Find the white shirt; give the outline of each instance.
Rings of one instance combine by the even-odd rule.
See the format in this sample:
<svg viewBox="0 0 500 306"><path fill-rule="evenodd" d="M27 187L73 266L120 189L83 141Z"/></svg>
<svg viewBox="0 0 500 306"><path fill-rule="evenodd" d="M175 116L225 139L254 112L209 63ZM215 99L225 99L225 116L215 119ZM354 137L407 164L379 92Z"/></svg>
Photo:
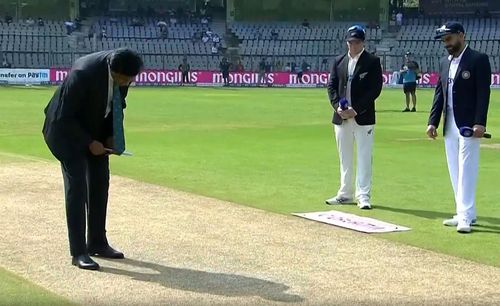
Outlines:
<svg viewBox="0 0 500 306"><path fill-rule="evenodd" d="M453 111L453 90L454 80L461 60L464 53L468 46L467 44L466 46L462 52L459 56L454 58L452 55L449 55L448 60L451 60L450 65L448 79L448 95L447 104L449 109Z"/></svg>
<svg viewBox="0 0 500 306"><path fill-rule="evenodd" d="M346 92L346 98L348 102L349 105L352 105L351 100L351 82L357 63L358 62L361 55L364 51L366 49L363 49L360 53L353 57L352 57L350 53L348 51L348 57L349 61L348 64L348 80Z"/></svg>
<svg viewBox="0 0 500 306"><path fill-rule="evenodd" d="M109 65L108 66L108 90L107 105L105 115L105 117L106 119L111 111L113 97L114 81L112 77L111 72Z"/></svg>
<svg viewBox="0 0 500 306"><path fill-rule="evenodd" d="M349 52L348 53L349 62L348 65L348 76L352 76L354 73L355 68L358 61L361 55L364 51L365 50L364 48L361 52L354 57L353 58Z"/></svg>

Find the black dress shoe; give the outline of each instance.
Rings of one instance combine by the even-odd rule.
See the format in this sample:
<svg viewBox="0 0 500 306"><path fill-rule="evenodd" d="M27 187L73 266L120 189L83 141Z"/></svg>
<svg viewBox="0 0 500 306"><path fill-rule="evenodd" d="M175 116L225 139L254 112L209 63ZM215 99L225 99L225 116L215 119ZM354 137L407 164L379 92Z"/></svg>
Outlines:
<svg viewBox="0 0 500 306"><path fill-rule="evenodd" d="M114 249L110 246L109 245L102 248L95 248L89 247L88 249L88 253L92 256L102 257L106 258L117 259L122 259L124 258L124 254Z"/></svg>
<svg viewBox="0 0 500 306"><path fill-rule="evenodd" d="M84 255L74 256L72 259L72 265L76 266L81 269L92 270L99 270L100 266L94 261L90 258L88 254L82 254Z"/></svg>

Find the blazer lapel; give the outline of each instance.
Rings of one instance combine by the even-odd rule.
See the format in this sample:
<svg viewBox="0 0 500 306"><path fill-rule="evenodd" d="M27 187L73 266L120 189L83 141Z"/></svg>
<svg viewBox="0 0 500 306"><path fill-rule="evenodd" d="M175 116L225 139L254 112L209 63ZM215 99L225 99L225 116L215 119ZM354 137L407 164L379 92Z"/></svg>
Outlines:
<svg viewBox="0 0 500 306"><path fill-rule="evenodd" d="M449 72L451 61L447 58L446 64L444 66L442 71L441 72L441 80L443 89L445 105L446 105L448 96L449 75Z"/></svg>
<svg viewBox="0 0 500 306"><path fill-rule="evenodd" d="M469 49L469 47L467 47L464 52L461 59L456 73L454 79L454 85L456 82L459 75L460 77L461 71L462 73L462 68L467 65Z"/></svg>
<svg viewBox="0 0 500 306"><path fill-rule="evenodd" d="M340 84L347 84L348 72L348 65L349 59L347 53L343 58L339 65L339 78Z"/></svg>
<svg viewBox="0 0 500 306"><path fill-rule="evenodd" d="M366 58L366 54L364 53L368 52L365 50L360 56L356 64L355 69L353 75L353 80L359 73L359 71L363 65L364 61Z"/></svg>

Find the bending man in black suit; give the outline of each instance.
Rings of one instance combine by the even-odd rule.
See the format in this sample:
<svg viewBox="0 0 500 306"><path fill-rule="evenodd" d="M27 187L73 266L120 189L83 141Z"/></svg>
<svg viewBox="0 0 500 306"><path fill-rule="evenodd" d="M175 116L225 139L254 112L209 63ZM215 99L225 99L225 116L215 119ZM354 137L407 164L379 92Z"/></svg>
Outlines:
<svg viewBox="0 0 500 306"><path fill-rule="evenodd" d="M447 226L456 226L459 233L471 233L471 225L476 222L475 194L478 171L480 144L480 139L485 133L490 94L491 76L491 67L487 55L476 51L467 46L465 42L465 31L462 25L456 22L449 22L437 29L435 39L441 39L450 55L442 59L440 63L440 78L435 91L434 99L428 123L427 135L435 140L442 113L444 118L443 131L448 166L456 203L456 214L452 219L444 220L443 224ZM473 128L473 137L463 137L460 133L460 127Z"/></svg>
<svg viewBox="0 0 500 306"><path fill-rule="evenodd" d="M43 129L44 139L52 153L61 163L64 182L67 222L72 264L84 269L98 270L100 266L88 256L93 255L111 258L123 258L124 254L115 250L108 244L105 228L109 182L109 153L121 154L125 148L123 129L123 110L128 87L143 67L142 59L133 51L126 49L111 50L91 54L76 60L68 76L58 88L45 110L46 116ZM88 217L88 238L86 246L85 231Z"/></svg>
<svg viewBox="0 0 500 306"><path fill-rule="evenodd" d="M370 199L372 168L372 151L374 135L375 115L375 101L381 93L383 81L380 59L364 50L365 30L360 26L352 26L347 33L347 40L348 52L335 58L328 86L329 99L334 111L333 120L340 161L340 187L336 196L325 201L328 205L354 203L353 191L354 159L354 143L356 143L357 153L356 197L359 209L371 209Z"/></svg>

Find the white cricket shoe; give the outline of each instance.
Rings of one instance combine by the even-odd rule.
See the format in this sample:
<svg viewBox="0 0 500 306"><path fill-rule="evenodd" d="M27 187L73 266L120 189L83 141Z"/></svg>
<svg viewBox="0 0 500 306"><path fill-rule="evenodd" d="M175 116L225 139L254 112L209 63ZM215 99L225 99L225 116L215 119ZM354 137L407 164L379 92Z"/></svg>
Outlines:
<svg viewBox="0 0 500 306"><path fill-rule="evenodd" d="M353 204L355 203L352 198L343 197L337 196L336 196L326 200L325 199L325 203L329 205L336 205L349 204Z"/></svg>
<svg viewBox="0 0 500 306"><path fill-rule="evenodd" d="M372 208L370 203L368 199L364 199L362 200L358 200L357 206L361 209L364 210L370 210Z"/></svg>
<svg viewBox="0 0 500 306"><path fill-rule="evenodd" d="M469 233L472 231L471 222L465 219L460 219L458 222L457 228L457 232L462 233Z"/></svg>
<svg viewBox="0 0 500 306"><path fill-rule="evenodd" d="M454 218L444 220L442 225L455 227L459 225L459 219L457 215L456 215L452 217ZM470 225L476 225L477 223L477 219L472 219Z"/></svg>

